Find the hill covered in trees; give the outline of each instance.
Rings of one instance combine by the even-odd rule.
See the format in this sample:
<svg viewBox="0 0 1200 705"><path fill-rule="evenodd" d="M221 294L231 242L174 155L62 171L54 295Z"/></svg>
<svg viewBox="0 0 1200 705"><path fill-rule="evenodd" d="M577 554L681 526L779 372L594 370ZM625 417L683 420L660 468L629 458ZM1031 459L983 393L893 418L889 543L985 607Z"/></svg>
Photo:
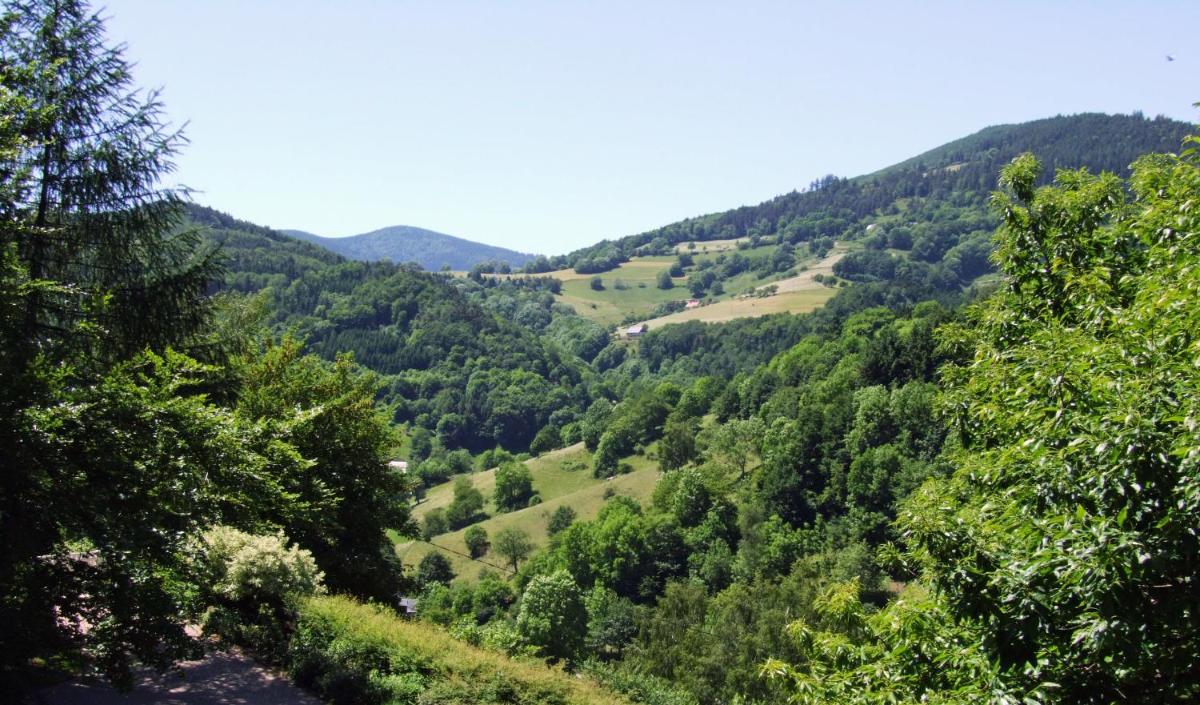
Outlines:
<svg viewBox="0 0 1200 705"><path fill-rule="evenodd" d="M576 268L708 235L773 241L754 266L779 274L836 237L856 245L833 269L842 284L823 308L716 325L696 321L611 341L609 331L562 306L559 280L531 275L457 277L403 264L353 261L306 242L187 203L185 193L160 186L182 144L154 96L136 91L121 50L104 43L103 23L81 0L10 2L11 22L0 28L0 692L13 693L46 669L97 670L125 686L141 664L166 669L212 642L198 642L184 625L199 623L210 637L246 648L335 704L632 702L648 705L1193 702L1200 696L1200 614L1195 577L1200 534L1200 153L1191 137L1179 153L1136 156L1133 150L1177 150L1178 122L1118 116L1076 116L992 129L854 181L829 178L806 192L603 245ZM579 444L555 469L559 492L534 475L524 455ZM698 279L734 257L663 261ZM394 540L427 541L417 566L402 565ZM467 581L442 554L492 563ZM566 488L587 485L589 506L569 506ZM424 480L448 481L413 512ZM419 595L417 624L395 614ZM401 447L412 464L404 472L386 462ZM1113 168L1119 174L1061 168L1071 163ZM635 475L643 492L620 492ZM460 531L461 544L435 543Z"/></svg>
<svg viewBox="0 0 1200 705"><path fill-rule="evenodd" d="M484 262L503 262L518 270L535 256L508 249L476 242L417 227L399 225L345 237L325 237L298 230L283 230L287 235L319 245L348 259L372 262L386 260L396 263L414 262L427 271L438 271L445 269L464 271Z"/></svg>
<svg viewBox="0 0 1200 705"><path fill-rule="evenodd" d="M477 452L499 445L514 451L524 451L537 433L552 420L556 427L569 422L588 405L590 368L577 354L586 337L599 335L601 348L607 335L583 321L556 327L573 331L560 337L561 344L539 334L552 322L553 294L538 289L538 283L518 281L487 287L468 279L423 271L410 264L351 261L319 247L205 208L188 206L189 221L224 257L224 272L213 291L262 296L265 321L274 330L299 337L312 352L332 361L341 353L351 353L356 362L380 374L386 387L382 398L392 406L394 420L436 433L448 449L464 448Z"/></svg>
<svg viewBox="0 0 1200 705"><path fill-rule="evenodd" d="M1046 167L1038 183L1048 183L1058 168L1082 168L1128 175L1129 166L1140 154L1175 150L1189 130L1188 124L1164 118L1149 119L1139 115L1082 114L1061 116L1012 125L990 127L874 173L854 178L824 177L801 191L794 191L756 205L690 218L634 235L600 243L546 261L547 270L573 266L578 271L605 271L636 254L668 254L677 243L735 238L776 236L792 245L824 237L842 240L885 237L888 247L915 251L916 258L932 263L963 242L963 237L976 232L990 233L999 223L986 204L1000 168L1024 151L1040 154Z"/></svg>

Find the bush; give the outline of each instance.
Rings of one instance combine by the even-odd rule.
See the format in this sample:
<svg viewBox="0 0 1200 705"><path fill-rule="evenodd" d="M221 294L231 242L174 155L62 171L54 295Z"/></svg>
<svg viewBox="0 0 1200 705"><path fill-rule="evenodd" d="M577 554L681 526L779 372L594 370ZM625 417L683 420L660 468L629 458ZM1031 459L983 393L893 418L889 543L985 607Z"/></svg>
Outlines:
<svg viewBox="0 0 1200 705"><path fill-rule="evenodd" d="M232 601L251 600L261 601L280 600L288 596L311 595L323 591L322 576L310 552L295 546L288 547L288 538L281 533L273 535L252 535L227 526L216 526L202 535L205 548L205 565L210 589L219 597Z"/></svg>
<svg viewBox="0 0 1200 705"><path fill-rule="evenodd" d="M454 579L454 573L448 559L437 550L425 555L419 563L416 578L419 585L424 588L434 584L448 585Z"/></svg>
<svg viewBox="0 0 1200 705"><path fill-rule="evenodd" d="M274 535L252 535L227 526L216 526L202 536L201 565L206 604L210 605L201 621L205 629L233 642L253 647L268 657L286 641L285 624L290 621L293 602L299 598L323 592L322 576L310 552L295 546L288 547L288 538L281 533Z"/></svg>
<svg viewBox="0 0 1200 705"><path fill-rule="evenodd" d="M466 530L464 534L464 541L472 558L478 558L484 555L487 551L489 547L489 540L487 532L482 526L477 525L473 525Z"/></svg>
<svg viewBox="0 0 1200 705"><path fill-rule="evenodd" d="M440 508L429 510L425 517L422 526L422 536L425 541L429 541L435 536L446 533L450 530L449 523L446 517L445 511Z"/></svg>
<svg viewBox="0 0 1200 705"><path fill-rule="evenodd" d="M567 505L560 505L553 513L550 518L548 523L547 530L548 535L553 536L568 528L577 518L577 513L573 508Z"/></svg>
<svg viewBox="0 0 1200 705"><path fill-rule="evenodd" d="M530 452L535 455L539 455L561 447L563 443L562 436L558 427L548 425L544 427L539 431L530 445Z"/></svg>

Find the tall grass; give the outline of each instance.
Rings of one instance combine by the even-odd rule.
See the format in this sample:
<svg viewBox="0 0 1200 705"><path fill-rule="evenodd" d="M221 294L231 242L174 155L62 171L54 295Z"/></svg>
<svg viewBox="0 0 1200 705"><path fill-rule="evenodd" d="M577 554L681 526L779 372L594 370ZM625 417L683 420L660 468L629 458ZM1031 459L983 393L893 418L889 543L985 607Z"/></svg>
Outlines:
<svg viewBox="0 0 1200 705"><path fill-rule="evenodd" d="M288 654L293 677L336 705L444 704L499 703L562 705L616 705L629 703L587 678L571 675L536 662L519 661L465 644L433 625L405 620L386 608L364 605L344 596L310 598L302 602Z"/></svg>

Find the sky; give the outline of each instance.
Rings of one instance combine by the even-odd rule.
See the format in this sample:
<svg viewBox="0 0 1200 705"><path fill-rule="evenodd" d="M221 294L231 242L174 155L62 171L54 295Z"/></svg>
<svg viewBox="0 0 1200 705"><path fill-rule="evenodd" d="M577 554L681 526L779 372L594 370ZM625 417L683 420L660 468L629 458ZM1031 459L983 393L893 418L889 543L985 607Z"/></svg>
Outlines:
<svg viewBox="0 0 1200 705"><path fill-rule="evenodd" d="M1200 2L854 2L739 2L363 0L109 0L102 6L111 42L124 42L140 86L162 88L168 116L191 139L172 178L196 190L195 201L263 225L341 237L392 225L412 225L526 252L557 254L693 216L758 203L827 175L853 176L879 169L993 124L1089 111L1161 114L1195 123L1200 116L1200 47L1195 40Z"/></svg>

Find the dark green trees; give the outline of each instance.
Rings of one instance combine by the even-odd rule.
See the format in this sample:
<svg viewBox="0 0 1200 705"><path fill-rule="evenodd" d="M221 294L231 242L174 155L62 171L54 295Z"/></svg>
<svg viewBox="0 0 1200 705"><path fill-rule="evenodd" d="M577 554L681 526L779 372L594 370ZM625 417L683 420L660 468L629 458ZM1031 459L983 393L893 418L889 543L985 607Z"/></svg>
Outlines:
<svg viewBox="0 0 1200 705"><path fill-rule="evenodd" d="M512 511L526 507L533 493L532 476L528 468L522 462L510 461L499 466L495 473L494 503L499 511Z"/></svg>
<svg viewBox="0 0 1200 705"><path fill-rule="evenodd" d="M806 667L771 664L767 671L793 678L798 703L870 703L898 701L1086 703L1191 701L1200 695L1200 636L1195 587L1200 491L1195 413L1200 404L1196 381L1196 332L1200 327L1200 211L1200 161L1192 148L1180 155L1140 158L1129 183L1135 200L1128 205L1120 179L1061 170L1053 187L1035 188L1039 164L1026 154L1005 169L994 204L1003 219L997 261L1007 278L1006 288L973 310L968 323L948 329L946 345L972 352L968 361L948 369L946 399L961 449L953 453L954 476L929 482L916 492L898 524L909 547L905 558L927 587L870 618L860 606L856 583L830 589L816 605L819 620L791 626Z"/></svg>
<svg viewBox="0 0 1200 705"><path fill-rule="evenodd" d="M171 346L197 349L209 311L204 292L213 269L212 255L197 251L195 237L173 234L181 193L159 186L182 139L165 125L156 98L136 92L122 53L105 45L100 21L80 1L6 2L9 19L0 31L0 102L4 117L0 140L0 415L0 600L0 671L38 655L87 643L101 653L100 665L119 680L127 677L130 654L160 666L189 650L179 619L182 605L170 587L189 572L180 550L184 539L201 524L238 509L227 488L255 484L250 476L239 477L243 455L236 425L201 394L217 381L211 369L166 349ZM86 620L95 626L85 635L77 627Z"/></svg>

